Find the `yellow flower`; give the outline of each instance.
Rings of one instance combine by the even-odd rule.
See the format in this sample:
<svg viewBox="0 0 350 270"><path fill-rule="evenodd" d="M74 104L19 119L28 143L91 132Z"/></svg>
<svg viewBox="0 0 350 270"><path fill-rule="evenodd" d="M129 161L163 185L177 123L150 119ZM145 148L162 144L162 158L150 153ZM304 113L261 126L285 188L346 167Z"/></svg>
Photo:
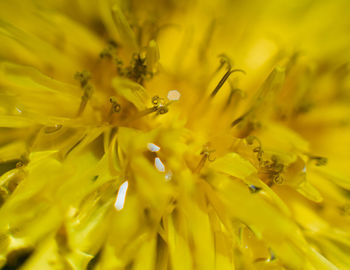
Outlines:
<svg viewBox="0 0 350 270"><path fill-rule="evenodd" d="M0 266L4 269L96 269L171 270L208 269L350 269L350 171L349 167L350 99L348 12L350 4L347 0L322 1L229 1L163 1L119 0L73 1L39 0L35 1L5 0L0 2Z"/></svg>

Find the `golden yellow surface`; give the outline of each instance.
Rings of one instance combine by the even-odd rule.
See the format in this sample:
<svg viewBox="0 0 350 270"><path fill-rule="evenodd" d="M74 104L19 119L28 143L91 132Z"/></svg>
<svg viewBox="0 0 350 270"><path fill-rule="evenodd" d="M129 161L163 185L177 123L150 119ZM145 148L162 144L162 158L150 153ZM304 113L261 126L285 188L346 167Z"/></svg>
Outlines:
<svg viewBox="0 0 350 270"><path fill-rule="evenodd" d="M1 0L0 5L0 268L31 270L154 270L258 270L262 269L309 270L350 269L350 2L346 0L214 0Z"/></svg>

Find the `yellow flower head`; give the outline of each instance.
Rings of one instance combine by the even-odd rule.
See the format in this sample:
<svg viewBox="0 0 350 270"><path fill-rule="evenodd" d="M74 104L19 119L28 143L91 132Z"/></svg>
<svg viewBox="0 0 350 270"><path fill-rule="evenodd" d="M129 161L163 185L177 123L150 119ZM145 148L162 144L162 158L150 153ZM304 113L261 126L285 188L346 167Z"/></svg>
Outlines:
<svg viewBox="0 0 350 270"><path fill-rule="evenodd" d="M350 269L350 171L349 167L350 109L350 59L349 16L350 2L346 0L245 1L121 0L70 1L66 0L2 0L0 4L0 269L166 270L293 269Z"/></svg>

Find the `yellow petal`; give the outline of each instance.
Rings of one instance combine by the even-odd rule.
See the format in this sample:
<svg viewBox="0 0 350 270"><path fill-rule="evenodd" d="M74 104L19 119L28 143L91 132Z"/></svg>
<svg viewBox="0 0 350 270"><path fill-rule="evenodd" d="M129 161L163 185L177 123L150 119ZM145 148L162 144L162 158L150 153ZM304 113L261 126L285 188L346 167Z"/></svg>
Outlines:
<svg viewBox="0 0 350 270"><path fill-rule="evenodd" d="M147 99L147 95L144 88L140 85L128 79L118 77L118 78L113 79L112 84L114 89L116 93L123 97L133 104L138 110L142 110L146 108L145 105Z"/></svg>
<svg viewBox="0 0 350 270"><path fill-rule="evenodd" d="M213 162L210 165L210 167L219 172L225 173L232 176L236 177L240 179L245 179L249 176L257 172L256 168L248 161L246 160L238 154L236 153L229 153L222 157L218 158Z"/></svg>

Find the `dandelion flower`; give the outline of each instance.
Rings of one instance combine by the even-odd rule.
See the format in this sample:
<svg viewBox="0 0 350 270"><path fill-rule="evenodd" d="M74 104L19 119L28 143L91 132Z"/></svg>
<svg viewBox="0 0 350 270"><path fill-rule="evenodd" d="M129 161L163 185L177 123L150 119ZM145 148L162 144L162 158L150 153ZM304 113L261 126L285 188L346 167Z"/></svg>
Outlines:
<svg viewBox="0 0 350 270"><path fill-rule="evenodd" d="M350 4L347 0L321 1L239 1L221 0L217 1L65 0L2 0L0 7L0 269L96 269L171 270L286 269L350 269L350 197L349 140L350 136L349 15Z"/></svg>

